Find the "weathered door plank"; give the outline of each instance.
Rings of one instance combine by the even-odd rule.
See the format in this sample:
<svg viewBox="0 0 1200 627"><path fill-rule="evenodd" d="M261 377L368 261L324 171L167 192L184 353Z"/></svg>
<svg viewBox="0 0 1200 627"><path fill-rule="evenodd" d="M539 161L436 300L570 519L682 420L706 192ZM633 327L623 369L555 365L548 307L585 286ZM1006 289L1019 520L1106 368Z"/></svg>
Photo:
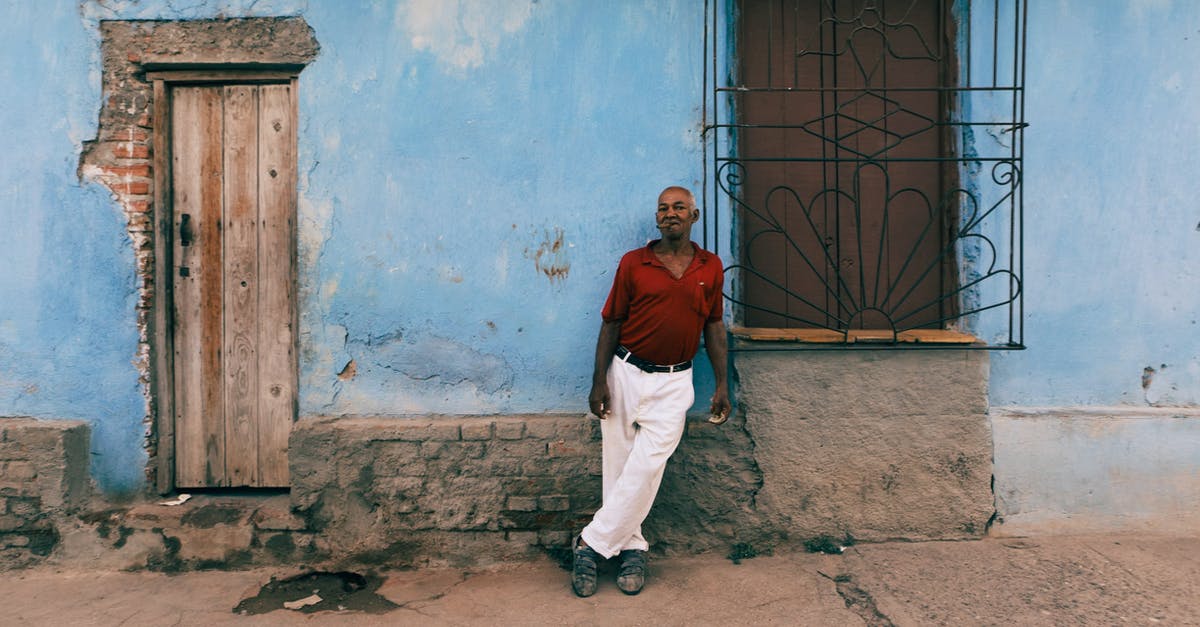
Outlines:
<svg viewBox="0 0 1200 627"><path fill-rule="evenodd" d="M257 342L259 277L257 161L258 157L258 87L251 85L232 85L224 87L225 108L224 112L225 224L224 238L226 279L224 292L225 360L225 457L227 486L255 486L258 479L258 361Z"/></svg>
<svg viewBox="0 0 1200 627"><path fill-rule="evenodd" d="M287 452L288 440L295 412L296 385L295 332L293 317L295 302L294 273L295 143L291 85L261 85L260 95L258 193L259 197L259 290L260 316L258 343L259 353L258 425L259 443L259 485L265 487L281 487L289 484Z"/></svg>
<svg viewBox="0 0 1200 627"><path fill-rule="evenodd" d="M175 352L174 356L176 460L177 484L182 487L219 485L224 481L223 406L221 395L221 347L222 257L220 227L222 211L222 113L221 92L218 88L181 87L174 89L172 125L173 163L174 248Z"/></svg>

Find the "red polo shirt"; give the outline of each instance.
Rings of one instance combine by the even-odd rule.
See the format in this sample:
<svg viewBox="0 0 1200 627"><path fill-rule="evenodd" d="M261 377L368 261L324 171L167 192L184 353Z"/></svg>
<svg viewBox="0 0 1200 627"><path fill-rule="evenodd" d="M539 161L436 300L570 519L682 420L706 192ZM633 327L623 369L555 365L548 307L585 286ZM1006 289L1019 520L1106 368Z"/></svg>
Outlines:
<svg viewBox="0 0 1200 627"><path fill-rule="evenodd" d="M603 320L607 322L622 321L619 343L629 349L634 355L660 365L671 365L692 359L698 350L704 324L721 320L723 312L722 290L723 282L723 266L718 257L700 248L693 241L694 257L681 278L676 279L652 251L655 241L642 248L627 252L620 261L609 296L602 311Z"/></svg>

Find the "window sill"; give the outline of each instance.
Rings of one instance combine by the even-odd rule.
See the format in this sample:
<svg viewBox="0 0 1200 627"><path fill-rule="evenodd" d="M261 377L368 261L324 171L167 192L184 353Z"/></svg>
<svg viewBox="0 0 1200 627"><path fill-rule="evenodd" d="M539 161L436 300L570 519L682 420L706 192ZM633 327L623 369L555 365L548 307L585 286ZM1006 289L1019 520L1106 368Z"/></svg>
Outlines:
<svg viewBox="0 0 1200 627"><path fill-rule="evenodd" d="M790 342L804 344L836 345L843 344L922 344L965 345L982 343L979 339L972 335L958 331L930 329L918 329L903 331L894 334L890 329L862 329L850 330L845 333L826 329L796 329L749 327L732 326L729 331L735 338L752 342Z"/></svg>

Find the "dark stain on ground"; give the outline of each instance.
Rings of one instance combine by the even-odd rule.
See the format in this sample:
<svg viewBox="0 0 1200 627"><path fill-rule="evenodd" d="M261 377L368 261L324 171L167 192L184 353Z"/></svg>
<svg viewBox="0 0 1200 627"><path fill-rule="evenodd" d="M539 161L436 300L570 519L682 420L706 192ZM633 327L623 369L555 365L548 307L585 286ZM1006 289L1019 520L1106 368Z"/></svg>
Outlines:
<svg viewBox="0 0 1200 627"><path fill-rule="evenodd" d="M117 526L118 536L113 545L114 548L119 549L126 545L127 539L133 535L134 531L133 529L123 526Z"/></svg>
<svg viewBox="0 0 1200 627"><path fill-rule="evenodd" d="M740 564L743 559L749 559L759 556L758 551L750 543L740 542L733 545L730 552L727 556L735 565Z"/></svg>
<svg viewBox="0 0 1200 627"><path fill-rule="evenodd" d="M233 608L233 614L258 615L284 608L284 603L300 600L315 595L320 596L321 601L295 610L306 614L323 611L351 611L375 614L382 614L400 607L376 592L385 580L381 577L342 571L338 572L311 572L279 580L274 578L261 588L257 595L243 600Z"/></svg>
<svg viewBox="0 0 1200 627"><path fill-rule="evenodd" d="M852 576L848 574L840 574L831 578L835 583L837 593L843 598L846 608L858 614L868 627L894 627L894 623L884 614L878 608L871 594L854 582Z"/></svg>
<svg viewBox="0 0 1200 627"><path fill-rule="evenodd" d="M847 534L842 539L838 539L832 536L826 535L818 536L804 541L803 545L808 552L812 553L841 554L844 548L851 546L856 542L851 535Z"/></svg>
<svg viewBox="0 0 1200 627"><path fill-rule="evenodd" d="M181 519L181 524L201 528L210 528L218 524L232 524L238 521L244 513L241 508L211 504L202 506L183 515Z"/></svg>
<svg viewBox="0 0 1200 627"><path fill-rule="evenodd" d="M282 560L286 559L291 556L295 549L295 543L289 534L278 534L270 538L266 541L265 548L276 558Z"/></svg>

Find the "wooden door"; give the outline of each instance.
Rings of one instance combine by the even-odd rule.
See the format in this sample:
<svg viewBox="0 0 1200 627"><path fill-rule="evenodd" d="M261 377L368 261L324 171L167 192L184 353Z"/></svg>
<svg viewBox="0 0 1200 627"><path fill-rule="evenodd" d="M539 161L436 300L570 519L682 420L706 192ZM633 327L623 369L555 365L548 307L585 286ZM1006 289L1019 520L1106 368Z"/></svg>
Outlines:
<svg viewBox="0 0 1200 627"><path fill-rule="evenodd" d="M295 250L295 113L294 84L177 85L171 88L171 162L173 225L173 314L175 487L280 487L288 485L287 444L297 405Z"/></svg>

